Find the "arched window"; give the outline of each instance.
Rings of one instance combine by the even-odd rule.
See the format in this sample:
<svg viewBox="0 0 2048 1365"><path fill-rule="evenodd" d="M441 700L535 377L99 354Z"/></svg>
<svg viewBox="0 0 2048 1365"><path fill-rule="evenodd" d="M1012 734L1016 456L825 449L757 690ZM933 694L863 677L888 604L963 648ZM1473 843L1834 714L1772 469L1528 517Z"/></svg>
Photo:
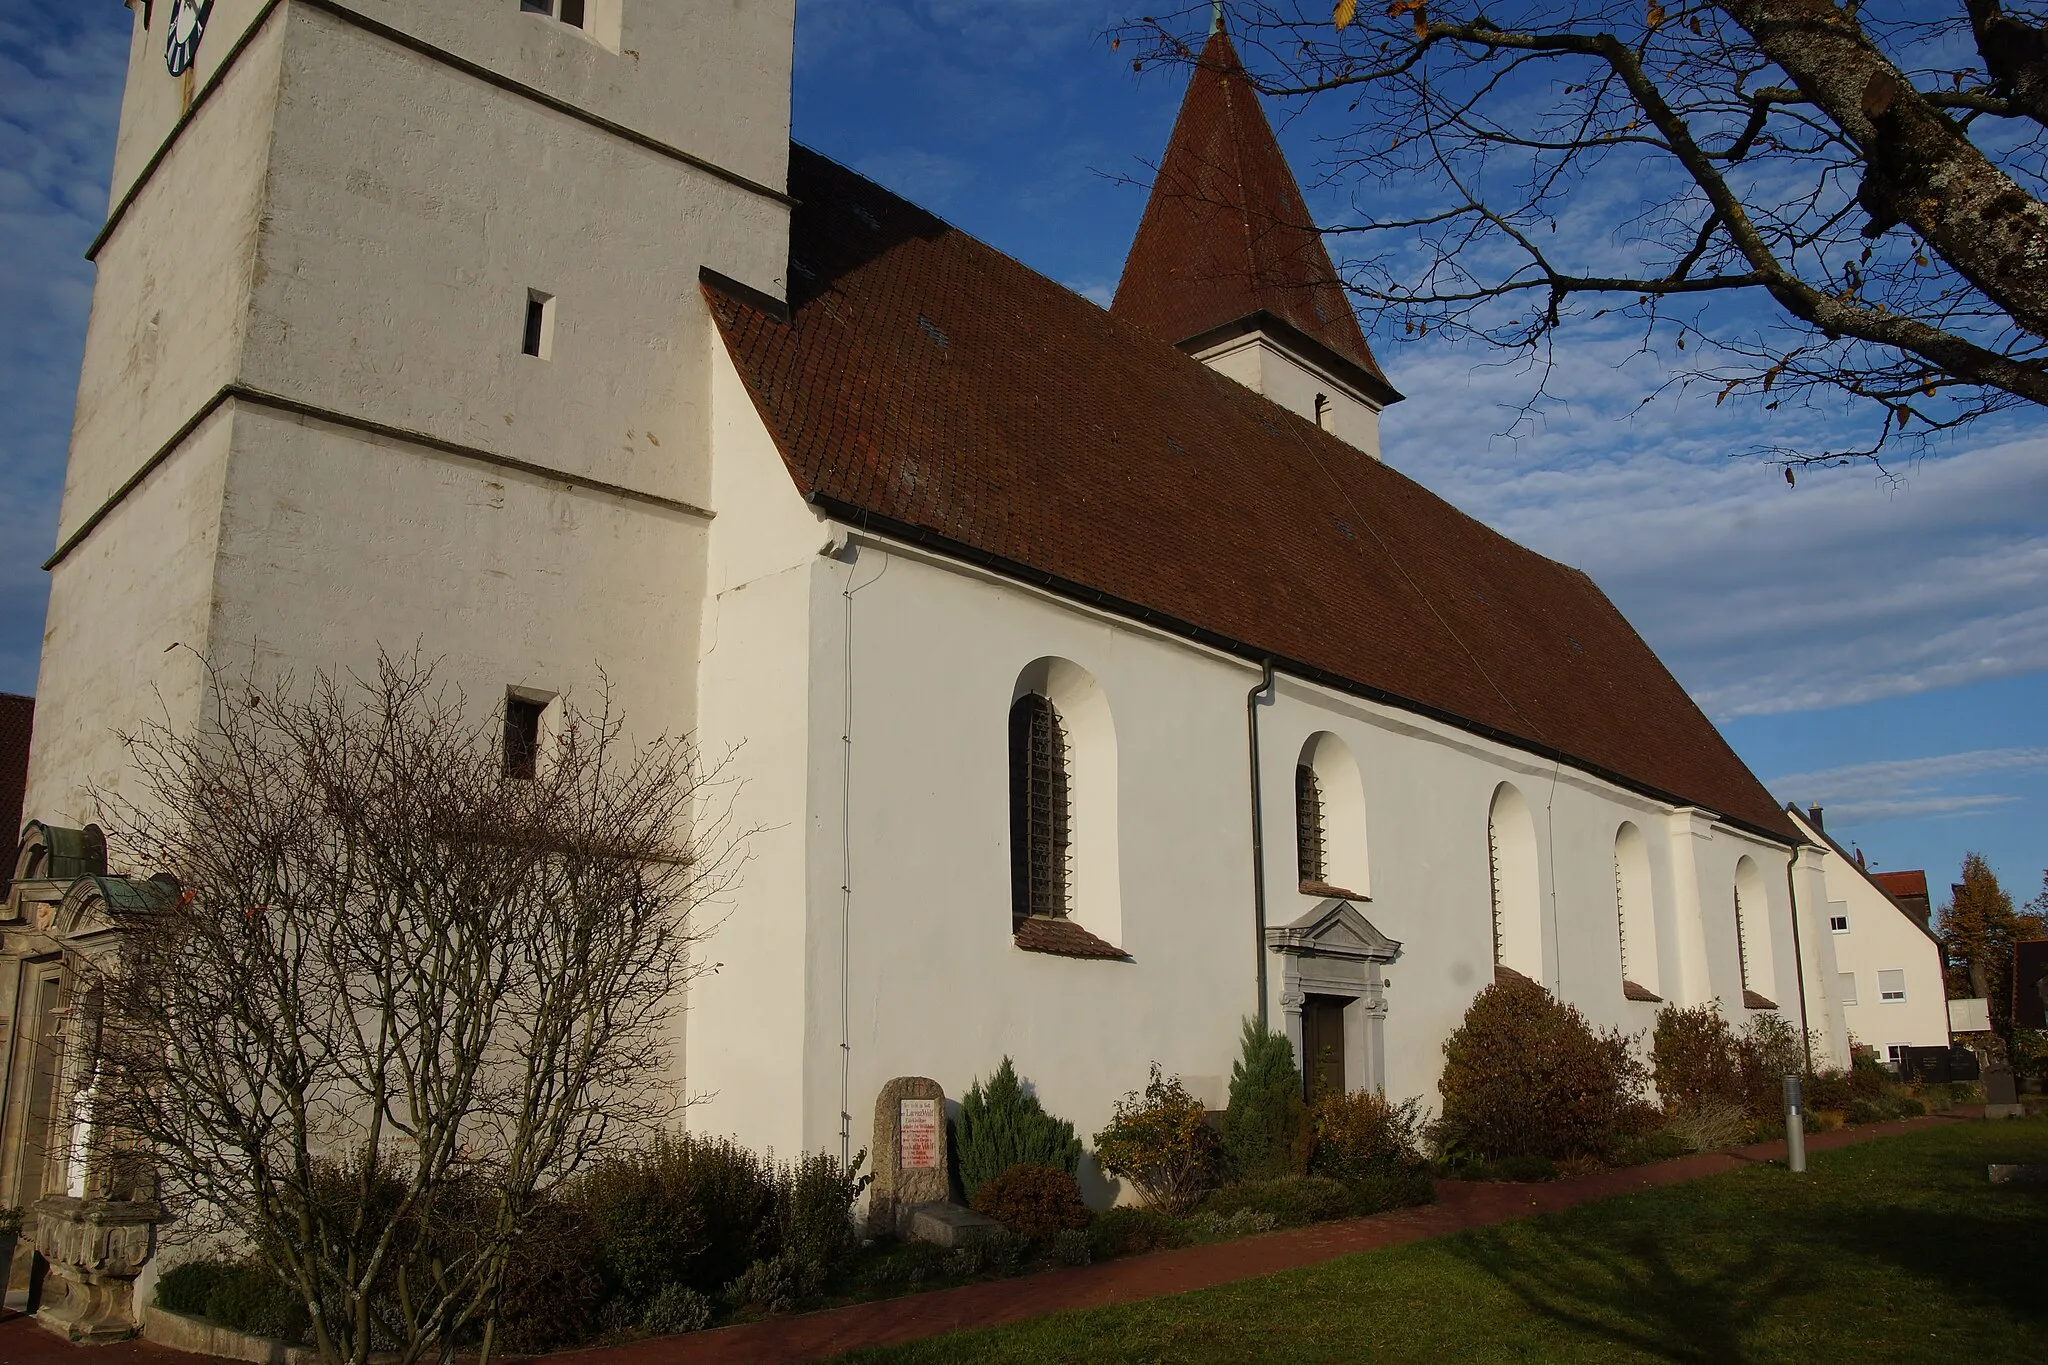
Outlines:
<svg viewBox="0 0 2048 1365"><path fill-rule="evenodd" d="M1634 999L1648 999L1657 995L1659 970L1647 840L1636 825L1625 821L1618 829L1614 846L1617 927L1624 992Z"/></svg>
<svg viewBox="0 0 2048 1365"><path fill-rule="evenodd" d="M1301 749L1296 766L1296 818L1298 879L1303 890L1319 896L1340 893L1364 899L1370 894L1364 787L1359 767L1346 744L1333 733L1320 732L1309 737Z"/></svg>
<svg viewBox="0 0 2048 1365"><path fill-rule="evenodd" d="M1058 710L1046 696L1032 691L1016 698L1009 716L1013 924L1031 916L1065 916L1068 910L1070 837L1069 752Z"/></svg>
<svg viewBox="0 0 2048 1365"><path fill-rule="evenodd" d="M1769 939L1766 924L1767 902L1761 870L1753 859L1744 855L1737 864L1733 901L1738 967L1745 1005L1751 1008L1776 1008L1763 992L1774 980Z"/></svg>
<svg viewBox="0 0 2048 1365"><path fill-rule="evenodd" d="M1327 880L1324 821L1320 788L1314 768L1304 762L1296 767L1296 813L1297 857L1299 881L1304 884L1324 884Z"/></svg>
<svg viewBox="0 0 2048 1365"><path fill-rule="evenodd" d="M1487 829L1495 963L1539 981L1544 977L1536 841L1532 813L1524 796L1511 784L1502 782L1496 790L1490 807Z"/></svg>
<svg viewBox="0 0 2048 1365"><path fill-rule="evenodd" d="M1046 656L1023 668L1013 687L1009 724L1013 932L1033 917L1065 918L1105 945L1113 948L1123 940L1120 883L1118 763L1115 727L1103 686L1086 670L1068 660Z"/></svg>

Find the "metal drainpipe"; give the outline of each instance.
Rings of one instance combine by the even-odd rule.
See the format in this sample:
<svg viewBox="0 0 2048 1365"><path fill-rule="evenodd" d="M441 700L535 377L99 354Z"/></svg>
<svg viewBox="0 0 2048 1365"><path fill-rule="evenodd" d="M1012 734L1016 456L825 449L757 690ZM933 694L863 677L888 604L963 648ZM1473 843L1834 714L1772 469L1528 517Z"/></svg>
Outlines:
<svg viewBox="0 0 2048 1365"><path fill-rule="evenodd" d="M1269 658L1263 662L1261 682L1247 693L1247 712L1251 805L1257 1001L1256 1018L1261 1031L1266 1031L1268 1018L1268 974L1265 938L1267 914L1264 875L1262 799L1258 712L1261 697L1272 694L1275 680L1273 661Z"/></svg>
<svg viewBox="0 0 2048 1365"><path fill-rule="evenodd" d="M1795 846L1787 865L1788 898L1791 909L1791 924L1795 949L1795 974L1801 1022L1801 1033L1807 1070L1812 1071L1814 1066L1804 978L1805 967L1798 916L1799 912L1794 871L1798 850Z"/></svg>
<svg viewBox="0 0 2048 1365"><path fill-rule="evenodd" d="M851 1162L850 1072L851 1068L850 1017L850 964L853 893L851 819L854 706L854 595L879 581L886 573L891 560L885 551L881 569L868 581L855 586L858 552L847 532L837 531L819 553L848 565L847 579L842 591L844 610L843 639L844 661L842 729L841 834L842 869L839 970L840 1041L840 1160L843 1169Z"/></svg>

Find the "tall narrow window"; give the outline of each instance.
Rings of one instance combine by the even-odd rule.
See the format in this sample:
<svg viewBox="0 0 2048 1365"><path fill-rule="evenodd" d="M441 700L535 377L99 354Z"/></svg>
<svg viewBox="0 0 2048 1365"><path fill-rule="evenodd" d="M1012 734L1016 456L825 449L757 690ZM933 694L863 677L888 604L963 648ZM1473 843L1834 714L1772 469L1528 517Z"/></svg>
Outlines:
<svg viewBox="0 0 2048 1365"><path fill-rule="evenodd" d="M1058 712L1048 697L1028 692L1012 705L1009 722L1011 792L1011 839L1013 870L1013 925L1033 916L1064 917L1068 910L1068 870L1070 851L1070 812L1068 748Z"/></svg>
<svg viewBox="0 0 2048 1365"><path fill-rule="evenodd" d="M1621 852L1618 843L1613 860L1616 891L1617 925L1622 975L1625 981L1631 979L1627 925L1629 909Z"/></svg>
<svg viewBox="0 0 2048 1365"><path fill-rule="evenodd" d="M1735 924L1741 985L1746 992L1751 988L1751 972L1746 919L1741 888L1738 884L1734 892Z"/></svg>
<svg viewBox="0 0 2048 1365"><path fill-rule="evenodd" d="M1322 793L1313 766L1299 763L1296 769L1298 879L1301 883L1321 885L1328 881Z"/></svg>
<svg viewBox="0 0 2048 1365"><path fill-rule="evenodd" d="M555 297L529 289L527 298L522 349L525 355L548 360L551 354Z"/></svg>
<svg viewBox="0 0 2048 1365"><path fill-rule="evenodd" d="M1495 966L1502 965L1504 958L1502 911L1503 892L1499 834L1496 821L1490 818L1487 826L1492 924L1493 959Z"/></svg>
<svg viewBox="0 0 2048 1365"><path fill-rule="evenodd" d="M504 769L506 777L521 780L533 780L536 775L542 713L546 703L508 695L506 703L504 738Z"/></svg>

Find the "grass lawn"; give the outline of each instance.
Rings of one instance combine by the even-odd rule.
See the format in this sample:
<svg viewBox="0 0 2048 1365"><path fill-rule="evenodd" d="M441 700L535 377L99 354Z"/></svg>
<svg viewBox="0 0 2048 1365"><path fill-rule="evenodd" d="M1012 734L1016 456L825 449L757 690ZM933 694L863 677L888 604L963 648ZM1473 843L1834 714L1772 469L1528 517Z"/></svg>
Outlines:
<svg viewBox="0 0 2048 1365"><path fill-rule="evenodd" d="M2048 1361L2048 1189L1989 1186L1989 1161L2048 1163L2048 1118L1952 1124L1813 1156L1807 1175L1760 1167L1430 1242L1352 1256L1303 1270L1129 1306L1070 1312L1007 1327L844 1357L859 1362L1070 1361L1074 1362L1442 1360L1457 1361Z"/></svg>

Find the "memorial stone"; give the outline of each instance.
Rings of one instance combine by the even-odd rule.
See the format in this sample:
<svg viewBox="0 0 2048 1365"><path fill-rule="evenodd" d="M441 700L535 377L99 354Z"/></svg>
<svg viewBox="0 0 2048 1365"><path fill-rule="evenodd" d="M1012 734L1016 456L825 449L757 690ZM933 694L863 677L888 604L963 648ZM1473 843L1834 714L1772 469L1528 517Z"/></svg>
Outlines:
<svg viewBox="0 0 2048 1365"><path fill-rule="evenodd" d="M875 1180L870 1189L869 1228L873 1236L901 1232L911 1209L921 1204L944 1203L949 1199L949 1156L944 1094L937 1082L924 1077L902 1077L884 1084L876 1101L873 1145Z"/></svg>

